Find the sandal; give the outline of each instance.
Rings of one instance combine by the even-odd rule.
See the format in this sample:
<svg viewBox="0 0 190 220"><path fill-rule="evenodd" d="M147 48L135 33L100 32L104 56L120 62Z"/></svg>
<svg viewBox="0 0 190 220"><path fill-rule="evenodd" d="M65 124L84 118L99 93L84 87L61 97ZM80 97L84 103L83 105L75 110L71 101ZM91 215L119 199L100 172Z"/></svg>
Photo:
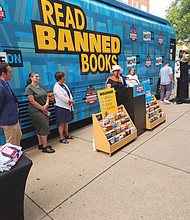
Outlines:
<svg viewBox="0 0 190 220"><path fill-rule="evenodd" d="M70 135L66 136L65 135L65 139L74 139L74 136Z"/></svg>
<svg viewBox="0 0 190 220"><path fill-rule="evenodd" d="M65 139L60 139L59 142L64 144L68 144L69 142Z"/></svg>

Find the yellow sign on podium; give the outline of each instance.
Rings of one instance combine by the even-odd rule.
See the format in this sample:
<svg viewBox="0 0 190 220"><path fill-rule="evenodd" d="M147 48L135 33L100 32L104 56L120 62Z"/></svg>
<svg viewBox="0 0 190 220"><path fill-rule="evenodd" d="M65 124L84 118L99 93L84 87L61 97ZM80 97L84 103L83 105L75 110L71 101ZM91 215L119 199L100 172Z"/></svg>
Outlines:
<svg viewBox="0 0 190 220"><path fill-rule="evenodd" d="M109 114L114 114L112 113L116 114L118 112L117 103L116 99L115 92L114 88L112 88L108 89L100 90L96 93L98 93L98 97L103 118L104 118Z"/></svg>

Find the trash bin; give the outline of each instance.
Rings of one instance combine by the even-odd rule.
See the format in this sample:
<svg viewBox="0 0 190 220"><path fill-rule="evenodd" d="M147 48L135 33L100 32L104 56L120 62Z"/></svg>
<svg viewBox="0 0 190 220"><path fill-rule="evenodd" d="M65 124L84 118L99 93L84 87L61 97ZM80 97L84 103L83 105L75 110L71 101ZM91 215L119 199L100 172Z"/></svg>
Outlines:
<svg viewBox="0 0 190 220"><path fill-rule="evenodd" d="M185 99L188 99L189 92L188 89L188 85L189 81L190 80L186 79L177 78L177 97L179 101L184 102Z"/></svg>

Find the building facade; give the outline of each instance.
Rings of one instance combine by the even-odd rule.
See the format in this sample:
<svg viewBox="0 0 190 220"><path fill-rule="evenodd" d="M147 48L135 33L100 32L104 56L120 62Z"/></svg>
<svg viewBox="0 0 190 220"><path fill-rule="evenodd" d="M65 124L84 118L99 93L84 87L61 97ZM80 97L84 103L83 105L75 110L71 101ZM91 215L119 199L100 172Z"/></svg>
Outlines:
<svg viewBox="0 0 190 220"><path fill-rule="evenodd" d="M140 9L144 11L149 12L150 0L120 0L120 1L129 5L136 8Z"/></svg>

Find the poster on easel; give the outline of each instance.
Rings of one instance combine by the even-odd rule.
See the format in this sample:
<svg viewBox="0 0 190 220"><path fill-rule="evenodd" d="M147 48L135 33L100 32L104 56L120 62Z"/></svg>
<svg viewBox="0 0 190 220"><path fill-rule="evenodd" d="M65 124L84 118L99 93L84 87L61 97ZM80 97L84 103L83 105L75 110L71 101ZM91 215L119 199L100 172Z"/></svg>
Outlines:
<svg viewBox="0 0 190 220"><path fill-rule="evenodd" d="M112 114L116 114L118 112L117 103L116 99L115 92L114 88L109 88L111 89L106 89L97 91L98 95L98 96L100 107L102 114L103 118L107 117L107 115Z"/></svg>

